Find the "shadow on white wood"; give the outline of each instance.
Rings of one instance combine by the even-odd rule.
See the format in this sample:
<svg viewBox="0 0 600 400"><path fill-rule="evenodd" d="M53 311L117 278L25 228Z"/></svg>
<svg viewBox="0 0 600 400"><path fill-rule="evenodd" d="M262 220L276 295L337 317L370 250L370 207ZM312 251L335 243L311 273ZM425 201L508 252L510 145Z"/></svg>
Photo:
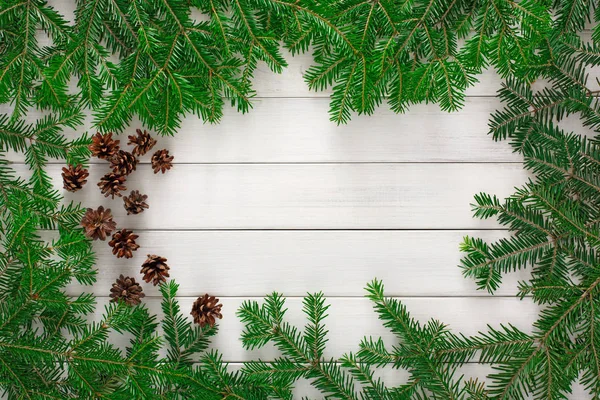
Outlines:
<svg viewBox="0 0 600 400"><path fill-rule="evenodd" d="M88 187L74 194L65 192L65 201L76 200L88 207L103 205L112 209L119 227L139 229L464 229L497 228L497 222L472 219L471 204L476 193L490 192L503 198L513 192L515 186L524 184L528 175L519 164L364 164L283 164L276 167L272 165L196 165L177 165L165 175L154 175L149 165L142 165L126 180L127 190L138 190L148 195L150 209L140 215L127 216L121 198L106 199L95 185L109 168L103 165L91 165ZM58 188L62 186L60 165L50 165L46 170ZM28 175L27 167L23 164L14 166L21 175Z"/></svg>
<svg viewBox="0 0 600 400"><path fill-rule="evenodd" d="M388 109L379 108L373 116L358 116L347 124L339 126L329 122L326 111L328 99L256 99L253 110L246 114L241 114L230 108L225 109L223 120L218 124L203 123L196 115L185 116L180 129L174 137L155 137L159 140L155 149L167 147L174 154L176 163L215 163L358 162L519 162L523 159L513 152L507 142L496 143L487 135L489 114L499 107L499 100L492 98L468 98L464 110L454 113L443 113L434 105L415 105L408 114L395 114ZM96 132L91 128L93 119L89 116L80 130L65 129L65 134L72 139L78 137L86 130L91 134ZM123 148L127 148L128 135L135 134L135 129L143 126L135 120L124 133L117 136ZM43 115L39 110L32 110L28 115L28 121L34 121ZM21 154L10 154L9 160L23 162L24 158ZM7 107L0 107L0 114L10 111ZM62 160L48 160L52 163L63 163ZM92 158L91 163L97 163L98 159Z"/></svg>
<svg viewBox="0 0 600 400"><path fill-rule="evenodd" d="M462 255L459 251L459 245L465 235L492 241L508 236L507 231L146 231L135 231L140 236L137 242L141 246L132 259L117 259L106 242L94 241L94 248L97 258L98 279L92 288L72 284L68 291L72 296L91 289L98 296L106 295L119 273L140 278L140 267L149 252L166 257L171 268L170 274L180 285L179 294L183 296L197 296L206 292L220 296L261 296L273 290L281 291L289 296L302 296L308 291L322 291L328 296L361 296L366 284L376 277L384 281L388 294L396 296L489 296L488 291L477 291L474 280L464 278L458 265ZM528 278L529 271L521 271L507 276L496 295L513 296L517 293L517 282ZM158 289L150 284L143 284L146 295L159 295Z"/></svg>

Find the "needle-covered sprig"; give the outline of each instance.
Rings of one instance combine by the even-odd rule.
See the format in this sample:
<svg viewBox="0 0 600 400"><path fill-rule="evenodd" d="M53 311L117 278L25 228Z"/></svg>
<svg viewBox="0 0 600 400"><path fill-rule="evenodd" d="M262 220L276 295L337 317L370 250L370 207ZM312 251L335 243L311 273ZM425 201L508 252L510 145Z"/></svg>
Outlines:
<svg viewBox="0 0 600 400"><path fill-rule="evenodd" d="M31 106L59 111L73 104L93 110L95 127L103 132L121 131L137 116L147 127L164 134L175 134L184 116L194 114L206 121L215 122L222 118L225 102L244 112L249 111L256 93L253 87L254 73L260 62L277 73L287 66L282 47L294 54L310 51L315 61L305 73L306 84L313 90L332 88L330 114L333 121L340 123L348 121L354 113L370 114L385 101L396 112L404 112L414 103L437 102L443 110L454 111L464 106L466 89L477 83L477 77L484 69L494 68L504 77L516 77L531 82L540 77L542 67L561 63L550 49L560 46L570 47L589 21L592 6L586 1L558 0L550 3L543 0L372 0L330 1L326 2L277 0L106 0L78 1L72 23L43 0L1 0L0 5L0 103L12 103L12 120L24 116Z"/></svg>

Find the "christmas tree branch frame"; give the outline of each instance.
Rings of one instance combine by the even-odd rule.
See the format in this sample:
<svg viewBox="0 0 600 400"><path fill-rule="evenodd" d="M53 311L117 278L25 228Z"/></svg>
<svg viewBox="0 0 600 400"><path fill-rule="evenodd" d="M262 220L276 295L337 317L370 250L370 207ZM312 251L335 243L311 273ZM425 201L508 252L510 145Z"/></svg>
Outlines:
<svg viewBox="0 0 600 400"><path fill-rule="evenodd" d="M167 0L126 2L117 0L79 1L72 26L42 0L0 1L0 103L11 103L13 113L0 117L0 237L4 251L0 256L0 384L9 398L160 398L243 399L292 398L296 380L306 378L327 397L343 399L411 399L566 398L579 376L591 396L600 397L598 341L598 216L600 152L597 141L564 131L556 124L566 116L576 113L588 130L600 130L600 106L587 85L587 69L600 64L599 29L594 28L591 43L579 37L589 19L599 19L590 1L429 0L409 2L292 2L269 0L224 2ZM349 353L339 360L325 360L327 306L322 294L309 294L303 303L308 325L302 330L285 322L284 298L276 293L266 297L263 304L247 301L238 312L246 327L241 341L249 348L261 347L271 340L283 355L272 363L250 362L240 372L230 372L217 351L207 350L220 309L215 298L198 299L193 325L177 306L177 283L163 279L166 261L149 255L145 275L162 289L164 319L160 321L143 306L117 301L106 307L103 322L90 324L86 319L95 308L93 296L84 293L73 299L63 291L72 279L86 285L95 281L94 254L80 225L85 211L77 204L64 205L45 170L49 159L65 160L70 167L84 167L89 163L91 134L68 140L62 129L77 129L90 109L99 132L121 132L136 115L145 126L162 134L175 134L184 115L195 114L209 122L219 121L226 100L243 113L249 110L254 94L250 81L259 61L278 73L286 66L279 43L294 53L311 50L316 64L305 73L310 89L333 87L330 110L333 122L347 122L353 113L371 114L385 99L396 113L420 102L438 102L443 110L457 110L464 103L464 93L484 68L493 67L507 80L499 95L507 107L491 115L490 132L496 140L508 139L536 177L504 201L484 193L475 197L474 214L480 218L495 217L515 235L491 244L476 238L464 238L463 274L493 294L505 273L530 267L533 278L520 284L519 296L529 296L544 308L530 335L505 325L471 337L455 334L439 321L416 322L402 303L385 297L382 283L376 280L367 286L367 294L380 318L400 341L392 350L381 340L365 338L356 354ZM473 360L496 367L488 385L456 376L456 367ZM390 388L373 376L373 370L390 363L411 373L408 384ZM27 181L16 175L4 156L6 149L22 153L33 174ZM122 154L111 162L116 174L131 174L137 162ZM109 332L128 333L132 340L124 351L109 343ZM67 172L73 190L82 187L86 175L74 169ZM168 170L169 154L151 158L155 172ZM118 197L118 176L106 178L103 191ZM40 229L57 229L61 236L49 244L38 235ZM22 120L34 106L48 113L37 121L26 123ZM52 46L40 47L35 35L39 26L52 38ZM190 4L211 16L207 22L190 19ZM541 77L551 85L538 94L530 86ZM124 257L136 249L116 243L115 251ZM143 200L135 199L131 209L143 211ZM127 290L137 290L134 282L122 281ZM72 93L68 83L76 78L77 90ZM132 238L122 231L121 242Z"/></svg>

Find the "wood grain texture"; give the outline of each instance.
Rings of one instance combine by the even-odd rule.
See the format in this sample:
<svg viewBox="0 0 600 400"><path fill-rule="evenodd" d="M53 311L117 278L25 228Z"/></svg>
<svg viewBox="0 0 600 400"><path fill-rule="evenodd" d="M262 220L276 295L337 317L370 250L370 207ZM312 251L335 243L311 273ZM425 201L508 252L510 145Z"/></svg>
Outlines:
<svg viewBox="0 0 600 400"><path fill-rule="evenodd" d="M326 296L353 296L362 294L364 286L375 277L384 281L389 295L400 296L488 296L487 291L478 291L473 280L463 278L459 265L461 255L457 247L465 235L493 241L508 236L507 231L135 231L140 236L137 242L141 246L132 259L117 259L106 242L94 241L94 248L97 258L98 278L91 290L97 295L106 295L115 279L120 274L137 277L148 252L167 257L171 275L180 285L179 295L192 296L202 291L221 296L263 296L266 290L278 290L289 296L303 296L307 290L322 290ZM528 278L528 271L522 271L508 276L496 295L514 296L517 291L517 282ZM69 294L76 295L91 288L74 285L69 288ZM156 287L144 284L144 290L149 295L160 295Z"/></svg>
<svg viewBox="0 0 600 400"><path fill-rule="evenodd" d="M282 99L267 98L256 100L253 108L248 114L242 114L226 107L222 122L214 125L204 123L194 115L184 118L180 131L174 137L158 137L156 149L167 148L176 156L174 163L337 163L360 162L472 162L483 163L506 162L522 162L522 157L512 151L508 141L496 142L487 134L489 115L502 106L497 98L468 98L463 109L454 113L441 112L435 104L414 105L407 114L396 114L384 107L378 108L373 116L356 116L348 124L338 126L328 120L327 109L329 100L304 98ZM65 129L65 135L70 138L79 137L83 131L94 134L89 116L81 130ZM561 125L565 129L586 133L575 116L564 119ZM117 137L127 150L127 135L135 134L135 129L143 125L134 120L128 129ZM8 153L8 160L21 163L25 160L22 154ZM28 115L28 121L34 122L44 114L33 109ZM8 107L0 106L0 114L10 112ZM50 163L63 163L51 158ZM90 163L102 162L93 158ZM150 162L146 156L141 162Z"/></svg>
<svg viewBox="0 0 600 400"><path fill-rule="evenodd" d="M480 298L400 298L412 316L420 321L426 321L433 318L442 321L456 332L472 335L487 330L487 324L497 327L501 324L511 324L526 332L531 332L531 325L539 311L538 306L528 299L478 297ZM396 343L394 335L381 324L373 310L372 303L364 298L337 297L326 299L329 305L327 322L328 336L330 340L324 354L326 358L339 357L346 352L355 351L363 337L382 337L389 347ZM262 303L262 298L234 297L222 298L223 310L223 318L219 323L219 332L213 340L213 347L219 349L225 361L236 362L260 359L265 360L272 360L280 354L273 346L268 345L261 349L250 351L244 349L240 340L243 326L235 314L245 300L257 300ZM302 329L307 322L302 311L302 299L295 297L286 299L286 321ZM144 299L151 312L161 315L160 298L153 297ZM188 314L196 297L180 297L180 305L183 313ZM102 310L109 299L105 297L98 299L98 310ZM102 314L97 313L92 317L99 322ZM127 339L123 338L122 346L126 345ZM270 291L276 289L271 286ZM344 282L340 276L339 281ZM197 294L203 295L204 291Z"/></svg>
<svg viewBox="0 0 600 400"><path fill-rule="evenodd" d="M112 209L119 226L137 229L465 229L498 228L496 221L472 219L471 205L474 194L482 191L494 193L502 198L512 193L514 186L523 184L528 176L519 164L320 164L242 165L238 164L208 165L177 165L165 175L154 175L149 165L143 165L127 179L128 190L136 189L149 196L150 209L142 214L126 216L121 198L106 199L95 185L108 170L108 165L91 165L88 187L74 194L65 192L65 199L79 201L90 208L103 205ZM58 188L62 185L60 165L51 165L46 169ZM23 175L27 174L26 165L14 166Z"/></svg>
<svg viewBox="0 0 600 400"><path fill-rule="evenodd" d="M181 130L173 137L157 137L159 142L155 148L169 148L175 156L175 163L240 163L383 162L519 162L523 159L513 152L507 142L496 143L487 135L489 115L501 105L496 98L469 98L463 110L455 113L440 112L437 105L414 105L408 114L396 114L384 107L379 108L373 116L356 116L346 125L339 126L330 122L327 113L329 99L282 99L267 98L256 100L253 109L246 115L227 107L222 122L214 125L204 123L194 115L183 120ZM133 121L130 129L118 136L122 146L126 146L128 134L133 134L142 124ZM34 121L43 114L33 109L27 120ZM82 129L94 134L90 117ZM73 138L81 135L81 131L66 130L67 136ZM24 156L13 154L8 158L17 162L23 162ZM0 107L0 114L8 111L7 107ZM572 125L576 125L577 121L568 121ZM54 164L61 161L49 160ZM91 163L99 162L92 158Z"/></svg>

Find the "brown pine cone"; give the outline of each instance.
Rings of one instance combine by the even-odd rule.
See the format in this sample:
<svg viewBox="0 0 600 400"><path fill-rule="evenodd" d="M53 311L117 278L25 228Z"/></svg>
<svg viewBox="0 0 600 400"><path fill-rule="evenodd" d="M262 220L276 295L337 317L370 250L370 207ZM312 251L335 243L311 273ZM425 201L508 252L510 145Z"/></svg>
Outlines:
<svg viewBox="0 0 600 400"><path fill-rule="evenodd" d="M132 252L137 250L140 246L136 244L135 240L140 236L133 234L132 230L122 229L117 231L112 235L112 239L109 241L109 245L113 248L112 253L118 257L116 258L132 258L133 256Z"/></svg>
<svg viewBox="0 0 600 400"><path fill-rule="evenodd" d="M103 176L98 184L97 184L101 191L105 197L111 196L114 200L115 195L120 197L123 195L119 192L126 190L126 186L124 184L126 177L113 172L114 173L109 173Z"/></svg>
<svg viewBox="0 0 600 400"><path fill-rule="evenodd" d="M64 167L62 169L63 185L64 189L71 192L75 192L81 189L86 182L89 175L88 170L81 165L77 165L76 168L69 164L68 168Z"/></svg>
<svg viewBox="0 0 600 400"><path fill-rule="evenodd" d="M126 304L131 306L141 304L141 298L145 297L142 287L136 282L134 278L130 277L125 277L121 274L120 276L112 286L110 292L111 301L115 302L121 300L125 302Z"/></svg>
<svg viewBox="0 0 600 400"><path fill-rule="evenodd" d="M119 149L119 145L120 141L112 139L112 133L108 133L103 135L97 132L92 138L92 144L89 145L89 149L91 150L93 156L102 159L109 159L115 155Z"/></svg>
<svg viewBox="0 0 600 400"><path fill-rule="evenodd" d="M132 152L133 155L142 156L152 149L157 142L156 140L152 138L146 130L136 129L137 136L132 135L128 136L129 140L128 145L133 145L135 146Z"/></svg>
<svg viewBox="0 0 600 400"><path fill-rule="evenodd" d="M158 151L154 153L151 159L152 167L156 175L160 170L163 174L172 167L172 162L174 158L173 156L169 156L169 151L165 149Z"/></svg>
<svg viewBox="0 0 600 400"><path fill-rule="evenodd" d="M105 210L103 206L101 206L96 210L88 208L80 224L84 227L85 236L94 240L100 239L101 240L105 240L107 236L111 234L116 228L116 222L113 220L110 208Z"/></svg>
<svg viewBox="0 0 600 400"><path fill-rule="evenodd" d="M221 309L223 304L219 304L219 299L215 298L215 296L210 296L206 294L203 296L199 297L194 303L190 314L193 316L194 323L198 323L202 328L208 325L213 328L216 322L216 318L222 319Z"/></svg>
<svg viewBox="0 0 600 400"><path fill-rule="evenodd" d="M156 255L152 255L148 254L147 259L143 264L140 273L143 274L143 280L148 283L152 281L153 285L157 285L161 282L166 282L166 278L169 277L169 267L166 263L167 259Z"/></svg>
<svg viewBox="0 0 600 400"><path fill-rule="evenodd" d="M127 211L127 215L134 214L138 214L142 212L150 206L146 203L147 195L142 195L139 191L135 190L128 196L123 196L124 203L124 207Z"/></svg>
<svg viewBox="0 0 600 400"><path fill-rule="evenodd" d="M115 173L125 176L136 170L136 166L138 162L137 158L132 154L124 150L120 150L110 159L111 167Z"/></svg>

